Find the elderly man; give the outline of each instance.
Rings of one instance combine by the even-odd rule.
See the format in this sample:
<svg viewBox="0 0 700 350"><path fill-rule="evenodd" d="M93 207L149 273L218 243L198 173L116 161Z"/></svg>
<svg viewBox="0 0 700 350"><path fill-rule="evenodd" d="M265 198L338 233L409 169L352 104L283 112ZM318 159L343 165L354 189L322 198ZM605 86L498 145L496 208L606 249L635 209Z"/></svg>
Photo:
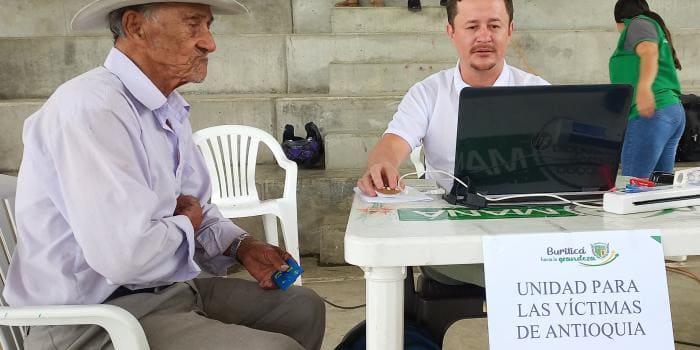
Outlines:
<svg viewBox="0 0 700 350"><path fill-rule="evenodd" d="M272 272L285 270L289 253L254 239L220 215L216 207L208 203L211 185L203 159L193 144L188 116L190 107L175 89L189 82L202 82L206 76L208 55L216 48L210 29L213 13L232 13L243 7L233 0L191 0L187 3L175 1L95 0L78 12L73 21L73 28L92 29L110 26L116 40L103 65L62 84L39 111L26 120L23 136L25 149L19 174L16 207L19 242L12 260L4 296L11 306L110 303L124 308L139 319L152 349L320 349L326 323L323 301L309 289L293 287L286 292L276 289L271 279ZM111 349L108 334L98 326L32 327L24 345L28 349ZM219 274L235 263L242 263L257 282L222 278L196 279L202 269Z"/></svg>
<svg viewBox="0 0 700 350"><path fill-rule="evenodd" d="M423 144L428 178L436 178L440 185L450 191L453 179L429 172L435 170L454 172L459 94L463 88L473 87L542 85L548 84L545 80L506 64L504 57L513 33L513 0L446 0L447 22L446 31L460 58L456 67L438 72L415 84L404 97L381 140L369 153L367 170L356 185L367 195L376 196L376 190L385 187L397 189L399 176L398 167L414 148ZM484 286L483 265L423 267L422 271L431 278L446 284L460 284L467 282Z"/></svg>

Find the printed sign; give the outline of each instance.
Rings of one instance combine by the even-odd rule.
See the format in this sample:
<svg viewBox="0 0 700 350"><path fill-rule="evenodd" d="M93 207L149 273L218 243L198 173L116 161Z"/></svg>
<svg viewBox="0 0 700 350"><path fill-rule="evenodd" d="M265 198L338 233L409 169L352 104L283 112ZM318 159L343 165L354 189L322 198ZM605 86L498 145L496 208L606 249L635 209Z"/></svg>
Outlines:
<svg viewBox="0 0 700 350"><path fill-rule="evenodd" d="M521 218L542 218L565 217L582 215L570 209L572 207L565 205L547 205L543 206L524 206L502 207L495 207L477 210L465 208L449 207L451 208L398 208L399 221L427 221L450 220L473 220L496 219Z"/></svg>
<svg viewBox="0 0 700 350"><path fill-rule="evenodd" d="M483 242L488 313L489 342L491 350L530 349L544 350L577 349L674 349L671 318L661 238L658 230L633 230L571 233L484 236Z"/></svg>

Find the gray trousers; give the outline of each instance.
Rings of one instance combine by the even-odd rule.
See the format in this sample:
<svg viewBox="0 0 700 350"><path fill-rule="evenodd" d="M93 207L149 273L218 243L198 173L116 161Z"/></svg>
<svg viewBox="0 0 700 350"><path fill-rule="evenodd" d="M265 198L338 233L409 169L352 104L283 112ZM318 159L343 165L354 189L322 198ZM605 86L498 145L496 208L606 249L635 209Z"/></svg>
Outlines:
<svg viewBox="0 0 700 350"><path fill-rule="evenodd" d="M325 329L325 307L321 298L310 289L293 286L286 291L277 290L267 291L260 288L256 282L230 278L204 278L182 283L177 283L156 293L139 293L117 298L107 303L121 307L133 314L142 325L151 349L187 350L198 349L285 350L320 349ZM93 325L74 326L52 326L32 327L25 341L25 350L99 349L113 349L109 336L101 327Z"/></svg>

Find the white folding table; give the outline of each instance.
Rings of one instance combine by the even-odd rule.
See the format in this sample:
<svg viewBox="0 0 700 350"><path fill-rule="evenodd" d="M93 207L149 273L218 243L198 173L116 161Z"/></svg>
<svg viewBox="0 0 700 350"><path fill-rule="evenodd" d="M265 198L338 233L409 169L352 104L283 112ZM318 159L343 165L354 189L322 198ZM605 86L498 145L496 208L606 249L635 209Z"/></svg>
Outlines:
<svg viewBox="0 0 700 350"><path fill-rule="evenodd" d="M475 212L463 207L453 206L439 199L429 202L420 202L393 204L372 204L363 202L356 194L351 210L345 236L345 260L349 263L360 267L365 271L366 287L367 350L397 350L403 348L403 280L406 276L406 266L483 263L481 236L487 235L541 233L557 233L568 234L572 232L641 229L660 229L665 256L684 255L700 255L700 207L685 208L656 212L627 215L617 215L579 207L566 207L553 217L535 218L527 216L528 210L504 210L497 207L489 208L487 212ZM529 211L530 216L549 212L551 210ZM517 216L509 219L484 219L488 217L502 217Z"/></svg>

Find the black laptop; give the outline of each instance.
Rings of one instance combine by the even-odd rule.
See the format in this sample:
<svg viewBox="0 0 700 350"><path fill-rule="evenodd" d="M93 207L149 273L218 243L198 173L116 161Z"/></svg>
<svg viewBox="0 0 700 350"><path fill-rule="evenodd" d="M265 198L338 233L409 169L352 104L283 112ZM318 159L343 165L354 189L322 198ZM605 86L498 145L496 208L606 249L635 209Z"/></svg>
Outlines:
<svg viewBox="0 0 700 350"><path fill-rule="evenodd" d="M631 99L632 87L628 85L608 85L580 85L512 87L465 88L460 93L459 116L456 145L455 176L468 180L477 192L487 195L499 196L513 194L552 193L574 198L597 196L614 187Z"/></svg>

